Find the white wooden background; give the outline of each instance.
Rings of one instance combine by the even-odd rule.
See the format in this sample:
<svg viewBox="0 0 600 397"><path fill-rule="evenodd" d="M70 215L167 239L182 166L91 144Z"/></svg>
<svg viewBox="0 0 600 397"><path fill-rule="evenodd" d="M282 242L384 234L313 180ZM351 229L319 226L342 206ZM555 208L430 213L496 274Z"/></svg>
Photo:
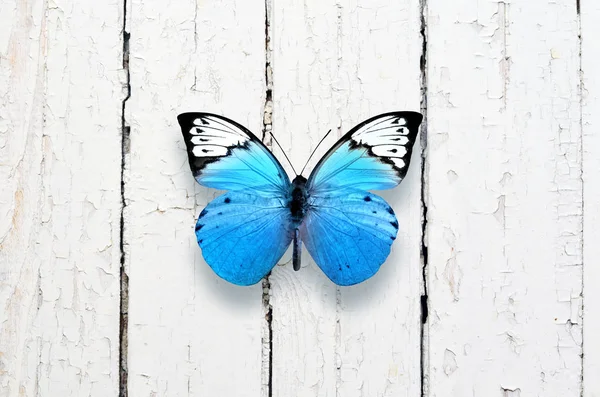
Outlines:
<svg viewBox="0 0 600 397"><path fill-rule="evenodd" d="M590 0L119 0L1 0L0 11L0 396L231 396L274 397L317 396L600 397L600 59L600 3ZM196 215L218 192L197 186L190 173L176 115L184 111L214 111L245 124L259 135L271 130L298 169L328 128L336 131L316 153L321 156L340 134L371 115L398 109L421 110L426 117L407 178L399 188L383 193L398 213L401 229L388 261L374 278L356 287L335 287L306 255L301 272L292 272L288 253L261 286L235 287L216 277L203 262L193 231Z"/></svg>

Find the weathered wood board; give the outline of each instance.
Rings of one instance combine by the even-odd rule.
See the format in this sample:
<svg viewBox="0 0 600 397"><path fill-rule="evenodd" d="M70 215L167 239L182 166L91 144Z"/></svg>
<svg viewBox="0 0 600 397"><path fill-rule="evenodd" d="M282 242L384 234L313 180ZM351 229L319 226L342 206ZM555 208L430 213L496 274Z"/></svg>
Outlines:
<svg viewBox="0 0 600 397"><path fill-rule="evenodd" d="M583 371L582 375L583 397L600 397L600 327L600 289L597 285L600 281L600 268L597 264L600 260L600 246L598 242L600 234L600 82L598 75L600 68L600 24L600 3L585 1L580 4L581 31L581 94L582 105L581 126L582 130L583 192L583 218L584 298L583 323Z"/></svg>
<svg viewBox="0 0 600 397"><path fill-rule="evenodd" d="M429 0L428 5L428 80L427 225L429 301L428 346L428 396L579 396L581 387L582 323L582 170L580 114L578 16L575 3L536 1L486 2Z"/></svg>
<svg viewBox="0 0 600 397"><path fill-rule="evenodd" d="M380 193L394 206L401 227L391 255L378 274L363 284L351 287L335 287L304 251L304 267L296 274L289 264L276 268L270 280L273 311L273 396L357 396L364 395L414 396L420 394L420 378L421 208L420 149L416 147L410 172L400 188ZM419 1L377 2L299 1L274 2L272 15L273 131L299 172L317 143L330 128L335 132L319 148L304 175L308 175L315 163L342 134L366 118L391 110L420 110L420 73L419 62L421 50Z"/></svg>
<svg viewBox="0 0 600 397"><path fill-rule="evenodd" d="M121 203L120 189L121 157L121 105L124 97L122 75L122 1L90 3L64 0L46 1L9 1L0 2L0 186L0 396L97 396L118 394L120 225Z"/></svg>
<svg viewBox="0 0 600 397"><path fill-rule="evenodd" d="M125 236L129 282L128 364L128 390L130 396L169 396L194 395L259 396L262 388L262 337L264 318L261 286L236 287L218 278L204 262L195 239L194 228L199 211L219 192L199 187L194 180L187 161L187 155L176 116L183 111L209 111L226 115L260 133L265 93L265 72L264 3L249 0L202 2L188 0L179 2L133 1L129 10L131 97L126 104L126 119L131 128L130 147L126 169L126 209Z"/></svg>

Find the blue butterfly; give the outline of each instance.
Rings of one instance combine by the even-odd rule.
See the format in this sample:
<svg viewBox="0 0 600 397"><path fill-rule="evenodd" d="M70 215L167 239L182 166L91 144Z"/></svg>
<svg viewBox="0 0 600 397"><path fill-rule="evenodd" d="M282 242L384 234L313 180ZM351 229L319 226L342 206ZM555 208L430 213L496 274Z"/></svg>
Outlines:
<svg viewBox="0 0 600 397"><path fill-rule="evenodd" d="M393 210L382 198L368 191L394 188L405 177L422 115L416 112L390 112L373 117L355 126L336 143L317 164L308 179L298 174L291 183L280 163L263 143L245 127L224 117L208 113L182 113L178 117L187 149L190 167L197 182L204 186L229 191L210 202L199 215L195 230L205 260L218 276L236 285L251 285L260 281L275 265L293 240L293 268L299 270L302 241L315 261L331 281L342 286L357 284L373 276L387 258L398 231L398 223Z"/></svg>

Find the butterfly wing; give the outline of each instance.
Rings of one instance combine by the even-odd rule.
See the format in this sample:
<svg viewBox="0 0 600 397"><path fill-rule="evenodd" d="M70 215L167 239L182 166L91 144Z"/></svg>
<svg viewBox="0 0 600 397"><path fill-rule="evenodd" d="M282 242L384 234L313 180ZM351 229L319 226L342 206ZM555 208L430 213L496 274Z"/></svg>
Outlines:
<svg viewBox="0 0 600 397"><path fill-rule="evenodd" d="M313 258L329 278L338 285L352 285L363 281L375 274L390 253L391 244L397 236L398 222L391 207L380 197L366 191L392 188L400 183L406 174L422 115L415 112L393 112L376 116L357 125L339 140L318 163L308 180L309 208L299 232Z"/></svg>
<svg viewBox="0 0 600 397"><path fill-rule="evenodd" d="M210 202L200 215L196 227L196 236L206 262L221 278L238 285L251 285L256 283L270 271L284 253L292 238L291 217L286 198L289 194L290 181L281 165L261 141L247 129L234 121L210 113L185 113L178 116L188 153L189 163L194 176L199 183L205 186L230 191Z"/></svg>
<svg viewBox="0 0 600 397"><path fill-rule="evenodd" d="M272 268L282 256L292 240L293 234L289 212L284 200L280 198L269 198L257 195L252 191L236 191L224 194L211 201L201 213L196 226L196 236L205 260L218 276L234 284L241 285L252 285L261 280Z"/></svg>
<svg viewBox="0 0 600 397"><path fill-rule="evenodd" d="M392 112L373 117L359 124L342 137L325 155L318 163L308 179L307 185L308 189L318 193L340 192L346 188L365 190L379 190L392 188L399 184L406 174L419 126L422 120L422 114L415 112Z"/></svg>
<svg viewBox="0 0 600 397"><path fill-rule="evenodd" d="M389 254L391 245L397 234L398 224L392 209L382 198L374 194L360 191L348 191L343 195L311 198L310 208L300 228L301 238L314 260L328 277L336 284L344 286L356 284L369 278L376 273Z"/></svg>
<svg viewBox="0 0 600 397"><path fill-rule="evenodd" d="M285 195L290 184L289 180L282 166L261 141L246 128L235 122L224 117L208 113L184 113L177 116L184 138L188 153L189 163L195 178L202 185L213 188L232 191L248 189L252 189L256 194L268 196L279 195Z"/></svg>

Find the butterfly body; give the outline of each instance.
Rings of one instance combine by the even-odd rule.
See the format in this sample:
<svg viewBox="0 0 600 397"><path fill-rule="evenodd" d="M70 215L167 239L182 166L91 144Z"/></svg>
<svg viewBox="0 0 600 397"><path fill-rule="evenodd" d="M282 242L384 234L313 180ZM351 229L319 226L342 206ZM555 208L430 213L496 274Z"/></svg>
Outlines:
<svg viewBox="0 0 600 397"><path fill-rule="evenodd" d="M299 175L292 181L291 192L288 203L288 206L290 210L290 215L292 224L296 230L299 227L309 207L308 199L309 195L306 186L307 179L300 175Z"/></svg>
<svg viewBox="0 0 600 397"><path fill-rule="evenodd" d="M393 188L406 176L413 146L422 116L415 112L390 112L366 120L352 129L337 142L317 164L308 179L299 174L291 181L273 154L247 129L234 121L210 113L185 113L178 116L187 149L190 166L197 181L202 185L229 191L210 202L200 214L196 227L196 237L206 261L219 276L237 285L250 285L259 281L279 260L289 245L293 242L293 268L299 270L303 242L315 261L332 281L339 285L354 285L374 275L388 256L399 226L393 210L384 199L368 191Z"/></svg>

